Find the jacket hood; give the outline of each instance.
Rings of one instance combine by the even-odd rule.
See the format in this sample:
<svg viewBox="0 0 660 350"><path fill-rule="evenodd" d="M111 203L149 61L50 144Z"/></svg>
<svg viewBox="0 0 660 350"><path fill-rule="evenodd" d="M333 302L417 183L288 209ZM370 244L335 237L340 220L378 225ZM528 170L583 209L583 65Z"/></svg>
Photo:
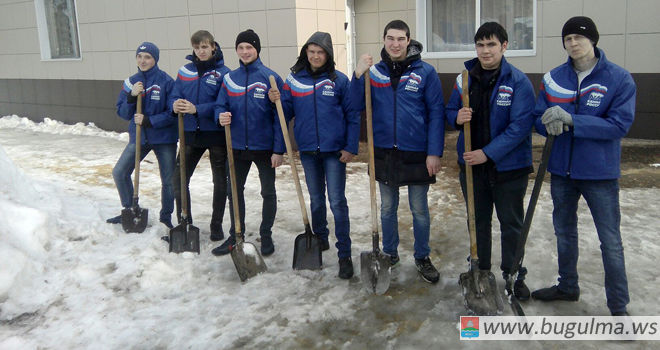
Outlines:
<svg viewBox="0 0 660 350"><path fill-rule="evenodd" d="M197 57L194 52L190 55L187 55L185 58L192 62L198 67L198 71L205 71L211 68L219 67L224 65L224 56L219 44L216 42L214 42L216 47L214 55L207 61L200 61Z"/></svg>
<svg viewBox="0 0 660 350"><path fill-rule="evenodd" d="M300 51L300 54L295 64L291 67L291 71L295 74L298 73L304 69L308 70L312 76L317 76L323 73L327 72L331 80L336 80L334 55L331 34L324 32L315 32L307 41ZM327 54L327 60L324 66L320 68L317 72L312 72L306 52L308 45L313 44L320 46Z"/></svg>

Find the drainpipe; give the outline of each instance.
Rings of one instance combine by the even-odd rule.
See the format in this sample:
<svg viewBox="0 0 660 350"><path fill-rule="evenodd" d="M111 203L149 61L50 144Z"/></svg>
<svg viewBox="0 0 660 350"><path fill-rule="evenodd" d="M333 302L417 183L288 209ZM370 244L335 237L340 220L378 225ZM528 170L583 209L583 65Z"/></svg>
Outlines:
<svg viewBox="0 0 660 350"><path fill-rule="evenodd" d="M346 0L345 9L345 20L344 26L346 37L346 42L347 76L351 77L353 73L355 67L356 57L356 40L355 17L355 0Z"/></svg>

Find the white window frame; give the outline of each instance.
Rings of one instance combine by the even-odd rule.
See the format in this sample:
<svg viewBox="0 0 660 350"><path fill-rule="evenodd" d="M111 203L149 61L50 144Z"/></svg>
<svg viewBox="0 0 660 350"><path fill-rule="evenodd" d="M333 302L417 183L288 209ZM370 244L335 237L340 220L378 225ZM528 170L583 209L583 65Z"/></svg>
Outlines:
<svg viewBox="0 0 660 350"><path fill-rule="evenodd" d="M75 25L77 32L78 45L79 53L79 57L75 58L52 58L48 28L45 11L44 0L35 0L34 2L35 6L37 27L40 47L41 61L81 61L83 54L80 35L79 21L77 7L77 1L73 0L75 14L76 18Z"/></svg>
<svg viewBox="0 0 660 350"><path fill-rule="evenodd" d="M454 58L471 58L475 56L475 50L467 51L437 52L431 52L427 51L428 46L426 29L427 27L426 15L427 9L427 0L416 0L416 18L417 40L423 44L422 58L429 59ZM537 5L539 0L533 0L533 48L525 50L507 50L505 54L508 57L517 57L536 56L537 40ZM481 0L473 0L475 3L475 33L481 24Z"/></svg>

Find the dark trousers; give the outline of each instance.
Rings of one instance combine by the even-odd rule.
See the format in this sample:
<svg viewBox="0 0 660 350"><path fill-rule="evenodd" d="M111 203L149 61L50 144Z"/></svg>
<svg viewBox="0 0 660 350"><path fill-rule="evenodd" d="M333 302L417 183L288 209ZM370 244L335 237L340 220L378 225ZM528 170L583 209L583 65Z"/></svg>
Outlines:
<svg viewBox="0 0 660 350"><path fill-rule="evenodd" d="M245 185L249 171L253 162L257 167L259 175L261 190L262 204L260 232L260 237L270 237L272 234L272 228L276 214L277 208L277 202L275 184L275 169L271 167L271 162L270 157L263 157L253 158L249 156L244 157L234 152L235 158L234 164L236 173L236 182L241 230L244 235L245 231L245 204L244 191ZM235 236L235 225L231 189L229 188L229 197L231 217L231 222L230 235Z"/></svg>
<svg viewBox="0 0 660 350"><path fill-rule="evenodd" d="M501 249L502 261L500 267L503 272L508 274L514 259L517 242L520 238L524 217L523 201L528 181L528 174L493 184L485 172L474 168L473 175L477 249L480 269L490 270L491 266L492 232L491 222L494 205L500 223L501 239ZM467 198L465 172L461 170L459 177L464 197ZM519 279L523 279L527 269L520 266L519 273Z"/></svg>
<svg viewBox="0 0 660 350"><path fill-rule="evenodd" d="M227 173L226 169L227 151L225 146L221 145L205 147L198 147L185 145L186 169L186 182L188 186L192 176L197 165L205 151L209 149L210 162L214 187L213 191L212 216L210 227L212 232L222 232L222 225L227 195ZM177 211L177 217L179 224L181 221L181 194L180 155L177 155L176 163L176 167L173 178L174 191L175 195ZM187 192L188 216L189 222L192 223L191 202L189 188Z"/></svg>

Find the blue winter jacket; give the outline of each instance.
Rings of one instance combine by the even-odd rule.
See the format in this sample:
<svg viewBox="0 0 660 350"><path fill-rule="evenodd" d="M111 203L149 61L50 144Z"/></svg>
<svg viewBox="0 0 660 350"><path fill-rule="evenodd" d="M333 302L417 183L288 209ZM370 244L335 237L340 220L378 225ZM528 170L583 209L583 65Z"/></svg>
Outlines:
<svg viewBox="0 0 660 350"><path fill-rule="evenodd" d="M506 171L524 168L532 165L531 138L531 132L534 121L533 113L535 96L532 85L525 74L510 64L509 64L503 56L500 69L500 74L490 97L490 116L489 120L490 130L490 142L482 150L495 164L497 171ZM458 110L463 107L461 95L463 90L462 83L462 74L459 73L446 109L446 116L449 124L460 132L457 143L458 162L464 164L463 155L465 151L464 142L464 132L462 127L456 124ZM465 67L469 71L480 61L476 58L465 62Z"/></svg>
<svg viewBox="0 0 660 350"><path fill-rule="evenodd" d="M161 144L176 143L178 138L176 121L170 115L168 107L168 99L172 92L174 81L168 74L161 70L156 65L146 72L141 71L124 80L123 87L119 94L118 99L116 104L118 116L129 121L129 143L135 143L135 136L136 126L134 120L134 116L137 106L137 99L131 96L132 85L138 82L142 82L144 89L142 96L142 114L148 117L151 127L142 127L141 144Z"/></svg>
<svg viewBox="0 0 660 350"><path fill-rule="evenodd" d="M577 179L594 180L615 179L620 177L620 162L621 140L627 133L634 120L636 93L636 86L629 72L615 64L608 61L603 51L596 48L596 56L599 60L593 70L582 82L578 93L578 80L570 56L567 62L545 74L542 83L534 112L536 119L535 129L542 135L548 135L540 118L547 108L558 105L571 114L574 123L569 132L564 132L555 138L547 170L553 174Z"/></svg>
<svg viewBox="0 0 660 350"><path fill-rule="evenodd" d="M174 85L174 90L169 105L170 111L172 108L172 103L177 99L185 99L194 104L197 110L197 115L184 114L184 129L186 132L197 131L223 131L214 120L214 106L224 75L231 70L225 66L222 52L216 42L216 55L211 59L215 59L215 66L200 74L197 69L195 63L191 62L181 67L178 72L177 79ZM193 55L188 55L186 59L193 61Z"/></svg>
<svg viewBox="0 0 660 350"><path fill-rule="evenodd" d="M221 89L215 102L214 123L219 126L219 113L228 112L232 113L231 131L233 148L237 150L271 150L276 153L282 153L286 151L283 137L275 106L268 97L268 91L270 87L269 76L273 75L276 80L278 89L282 91L283 81L275 72L268 68L258 59L246 66L241 61L239 68L230 72L224 76Z"/></svg>
<svg viewBox="0 0 660 350"><path fill-rule="evenodd" d="M405 151L424 152L428 155L442 156L444 145L444 104L441 84L435 69L427 63L418 58L404 71L397 86L396 91L392 88L389 75L389 69L383 61L371 67L369 71L371 82L371 88L373 112L373 130L375 147L390 149L395 148ZM354 75L351 84L351 100L357 110L361 111L365 109L364 84L364 75L357 79Z"/></svg>
<svg viewBox="0 0 660 350"><path fill-rule="evenodd" d="M349 95L350 82L346 75L335 70L336 78L333 82L326 72L315 78L305 69L295 74L291 72L287 77L281 95L282 102L286 115L290 117L295 117L294 132L299 151L310 151L331 152L345 150L354 154L358 153L360 126L360 114L352 108Z"/></svg>

